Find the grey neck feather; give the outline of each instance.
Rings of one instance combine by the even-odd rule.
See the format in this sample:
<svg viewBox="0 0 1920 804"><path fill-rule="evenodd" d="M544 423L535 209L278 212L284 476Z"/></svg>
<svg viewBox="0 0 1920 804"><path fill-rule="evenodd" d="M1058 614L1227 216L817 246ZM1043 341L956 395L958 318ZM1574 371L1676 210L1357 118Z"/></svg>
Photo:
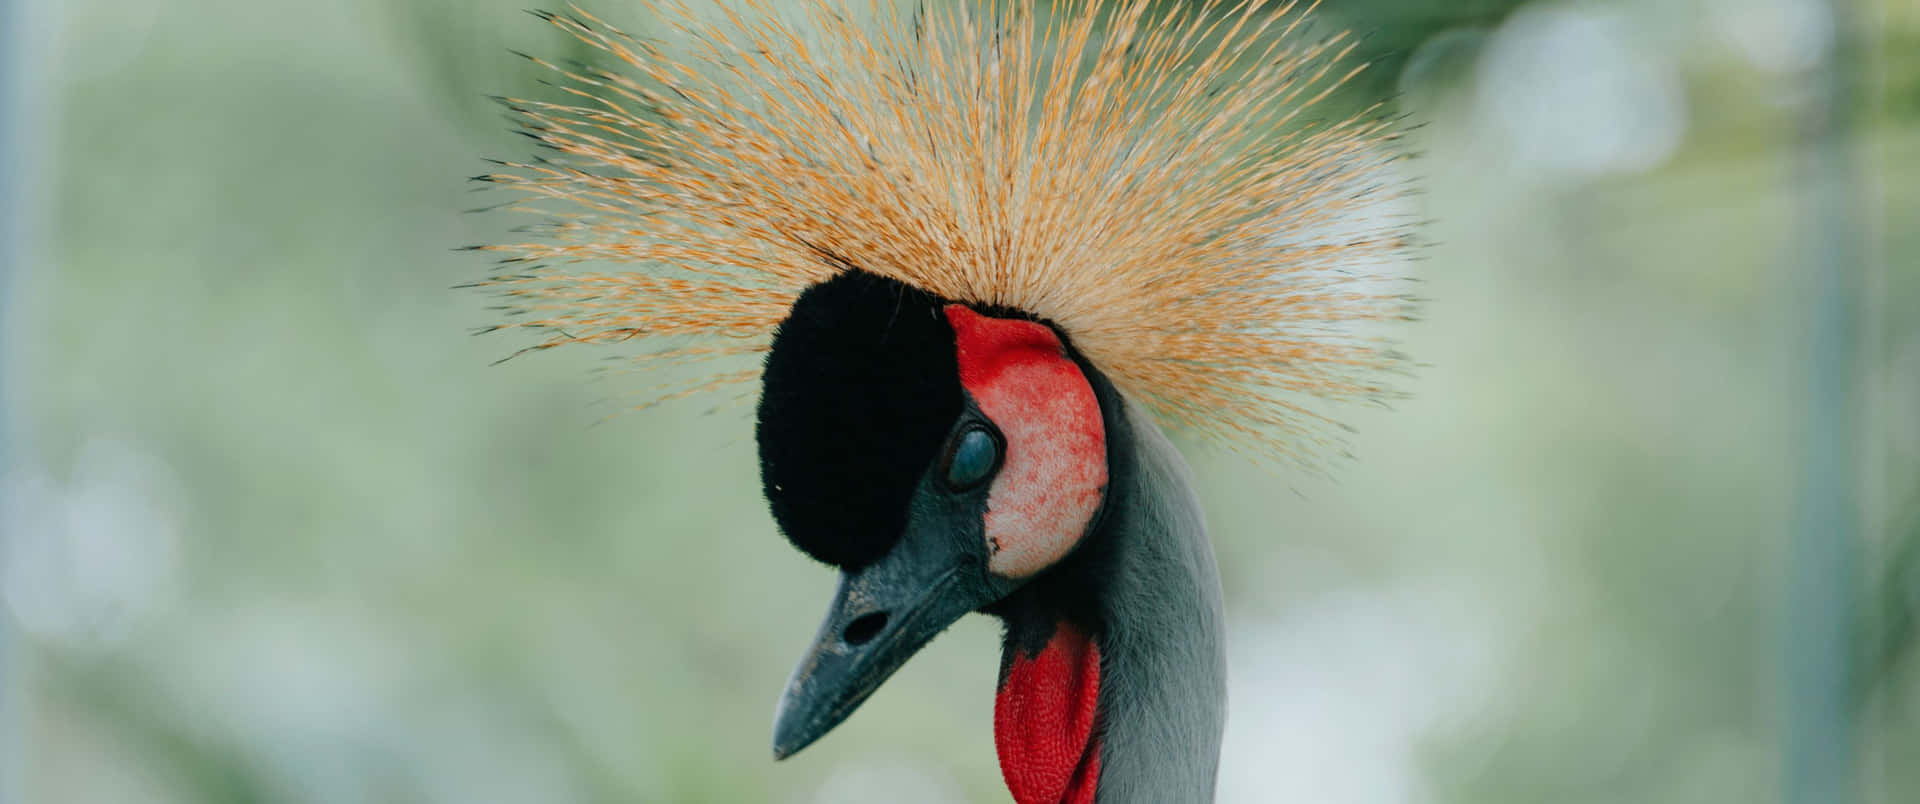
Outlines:
<svg viewBox="0 0 1920 804"><path fill-rule="evenodd" d="M1224 611L1218 572L1185 461L1149 417L1128 401L1124 407L1137 457L1133 473L1108 493L1120 503L1112 509L1117 565L1102 596L1108 627L1101 646L1103 668L1100 692L1104 717L1099 804L1186 804L1212 801L1225 719Z"/></svg>

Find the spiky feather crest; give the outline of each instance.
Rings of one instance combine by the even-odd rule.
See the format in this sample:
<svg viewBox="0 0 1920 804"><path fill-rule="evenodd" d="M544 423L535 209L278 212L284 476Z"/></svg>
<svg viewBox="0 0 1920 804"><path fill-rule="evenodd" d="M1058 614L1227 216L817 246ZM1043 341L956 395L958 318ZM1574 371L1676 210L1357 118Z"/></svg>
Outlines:
<svg viewBox="0 0 1920 804"><path fill-rule="evenodd" d="M639 0L664 29L661 42L630 37L581 10L540 16L612 57L613 69L556 66L572 103L505 99L529 135L554 154L482 178L528 194L518 205L549 217L544 239L483 248L504 254L505 272L489 280L523 316L508 326L549 330L536 349L575 343L659 342L636 360L651 365L761 352L801 289L857 266L947 299L1021 310L1059 326L1090 362L1168 422L1301 458L1331 424L1312 400L1380 399L1394 393L1381 379L1403 359L1360 323L1405 317L1409 300L1377 274L1409 248L1408 222L1379 212L1402 188L1392 175L1394 124L1375 111L1329 121L1310 118L1318 102L1353 73L1338 65L1351 46L1343 36L1300 44L1305 10L1267 0L1208 0L1198 12L1150 13L1151 1L1005 0L908 9L873 0L863 22L832 0L800 0L806 25L796 27L760 0L705 18L677 0ZM687 389L692 392L756 377L754 370L725 373ZM617 272L578 269L583 264L623 265Z"/></svg>

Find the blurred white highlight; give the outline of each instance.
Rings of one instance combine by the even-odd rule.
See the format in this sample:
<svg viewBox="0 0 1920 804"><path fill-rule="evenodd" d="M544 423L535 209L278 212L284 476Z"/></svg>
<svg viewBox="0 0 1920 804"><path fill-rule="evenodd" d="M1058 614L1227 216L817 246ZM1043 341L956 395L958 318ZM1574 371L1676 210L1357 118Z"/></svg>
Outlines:
<svg viewBox="0 0 1920 804"><path fill-rule="evenodd" d="M1832 40L1832 20L1816 0L1710 0L1709 11L1713 26L1722 38L1736 50L1751 67L1775 74L1790 74L1810 70L1822 61Z"/></svg>
<svg viewBox="0 0 1920 804"><path fill-rule="evenodd" d="M96 438L83 445L64 484L36 467L28 467L8 478L1 523L9 537L0 545L0 592L6 606L27 634L72 648L116 644L158 612L174 595L182 510L172 471L156 458L120 441Z"/></svg>
<svg viewBox="0 0 1920 804"><path fill-rule="evenodd" d="M1503 154L1518 167L1553 178L1577 181L1608 174L1641 172L1660 165L1676 151L1686 129L1686 105L1680 77L1668 57L1652 48L1639 46L1621 9L1552 6L1523 9L1498 30L1479 62L1475 116L1499 138Z"/></svg>
<svg viewBox="0 0 1920 804"><path fill-rule="evenodd" d="M1411 582L1383 589L1349 588L1298 606L1279 621L1235 624L1229 636L1229 717L1217 800L1225 804L1297 801L1319 804L1417 804L1435 800L1420 761L1422 741L1439 735L1479 711L1494 682L1499 663L1494 615L1465 585Z"/></svg>

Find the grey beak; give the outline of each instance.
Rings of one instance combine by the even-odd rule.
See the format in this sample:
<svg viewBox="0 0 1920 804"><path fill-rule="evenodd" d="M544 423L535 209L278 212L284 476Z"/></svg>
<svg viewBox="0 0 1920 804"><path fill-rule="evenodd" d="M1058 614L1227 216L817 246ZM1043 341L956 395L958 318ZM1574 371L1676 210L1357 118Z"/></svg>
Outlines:
<svg viewBox="0 0 1920 804"><path fill-rule="evenodd" d="M835 597L816 637L789 680L777 706L772 750L776 761L795 754L838 726L915 653L964 615L995 600L996 592L950 553L913 549L904 543L879 562L859 571L842 573Z"/></svg>

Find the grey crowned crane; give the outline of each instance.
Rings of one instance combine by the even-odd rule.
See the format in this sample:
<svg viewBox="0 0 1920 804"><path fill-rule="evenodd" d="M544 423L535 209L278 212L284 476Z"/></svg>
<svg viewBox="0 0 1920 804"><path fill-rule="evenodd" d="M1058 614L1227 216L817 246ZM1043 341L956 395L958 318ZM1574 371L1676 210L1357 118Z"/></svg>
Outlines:
<svg viewBox="0 0 1920 804"><path fill-rule="evenodd" d="M1394 194L1395 126L1376 112L1326 119L1305 113L1345 78L1343 37L1300 42L1301 11L1263 0L1231 0L1173 12L1146 0L920 6L799 0L800 23L763 3L697 12L672 0L641 1L668 32L656 41L631 38L580 9L539 15L605 54L606 65L554 65L572 102L503 101L549 154L479 178L524 192L522 204L547 218L538 240L480 247L500 254L504 268L488 281L520 315L504 326L544 330L534 349L573 344L653 344L634 357L645 367L713 360L718 367L662 397L760 380L756 430L764 492L778 527L797 549L839 570L839 586L820 631L779 698L774 757L789 757L837 726L917 651L963 615L981 611L1005 623L993 734L1006 784L1020 804L1211 801L1226 710L1221 586L1189 473L1159 423L1306 462L1334 438L1317 402L1379 399L1394 393L1380 378L1404 362L1372 325L1406 316L1410 301L1390 282L1368 281L1410 246L1406 221L1376 212Z"/></svg>

